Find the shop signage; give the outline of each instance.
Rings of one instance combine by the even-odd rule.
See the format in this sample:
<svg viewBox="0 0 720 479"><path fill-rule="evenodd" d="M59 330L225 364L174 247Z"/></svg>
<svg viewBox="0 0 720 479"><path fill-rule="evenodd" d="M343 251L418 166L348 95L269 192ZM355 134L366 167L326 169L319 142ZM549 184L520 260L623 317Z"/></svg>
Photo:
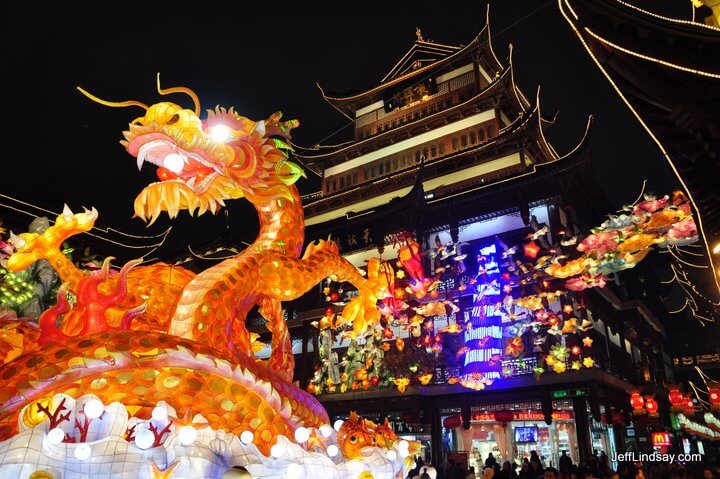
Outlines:
<svg viewBox="0 0 720 479"><path fill-rule="evenodd" d="M544 421L544 415L541 413L514 413L513 420L523 421L521 420L529 421L533 420ZM497 422L493 414L473 414L471 419L474 421L488 421ZM568 412L553 412L551 417L555 420L569 420L573 419L572 413Z"/></svg>
<svg viewBox="0 0 720 479"><path fill-rule="evenodd" d="M671 442L670 433L666 432L651 432L651 441L653 446L670 446Z"/></svg>
<svg viewBox="0 0 720 479"><path fill-rule="evenodd" d="M572 389L553 391L552 394L553 399L557 399L577 397L582 397L589 396L589 389L585 388L578 388L576 389Z"/></svg>

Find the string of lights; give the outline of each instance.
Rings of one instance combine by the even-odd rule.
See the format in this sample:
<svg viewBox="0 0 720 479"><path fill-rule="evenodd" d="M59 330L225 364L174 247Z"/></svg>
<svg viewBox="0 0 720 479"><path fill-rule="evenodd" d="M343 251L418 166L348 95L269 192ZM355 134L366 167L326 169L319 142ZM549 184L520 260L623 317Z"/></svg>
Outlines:
<svg viewBox="0 0 720 479"><path fill-rule="evenodd" d="M703 221L696 202L674 162L666 150L663 145L622 92L616 83L597 58L583 36L565 10L569 10L577 22L578 17L570 5L569 0L558 0L558 5L562 15L571 27L582 44L596 65L606 78L621 99L644 129L651 137L661 151L663 156L675 174L695 212L698 212L696 216L696 223L703 240L703 245L709 258L710 256L710 247L706 240L704 240L707 236L704 230ZM713 275L713 279L715 290L720 293L720 281L716 269L711 261L709 265Z"/></svg>

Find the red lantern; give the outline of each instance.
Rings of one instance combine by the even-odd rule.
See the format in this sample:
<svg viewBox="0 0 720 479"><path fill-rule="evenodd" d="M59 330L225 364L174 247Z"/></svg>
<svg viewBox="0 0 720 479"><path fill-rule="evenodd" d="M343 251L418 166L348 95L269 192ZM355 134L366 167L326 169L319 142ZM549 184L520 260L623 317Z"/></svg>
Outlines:
<svg viewBox="0 0 720 479"><path fill-rule="evenodd" d="M659 416L658 411L658 407L657 403L652 397L648 397L645 403L645 408L650 416L655 417Z"/></svg>
<svg viewBox="0 0 720 479"><path fill-rule="evenodd" d="M494 415L495 420L499 422L503 425L503 428L505 426L514 419L514 413L510 411L496 411Z"/></svg>
<svg viewBox="0 0 720 479"><path fill-rule="evenodd" d="M336 292L332 292L330 296L331 301L335 302L339 300L339 294Z"/></svg>
<svg viewBox="0 0 720 479"><path fill-rule="evenodd" d="M677 406L683 403L683 398L682 394L679 390L678 388L673 388L669 391L668 396L668 398L672 406Z"/></svg>
<svg viewBox="0 0 720 479"><path fill-rule="evenodd" d="M708 392L709 398L710 404L711 402L711 409L716 411L720 409L720 389L716 388L711 389L709 388Z"/></svg>
<svg viewBox="0 0 720 479"><path fill-rule="evenodd" d="M530 241L530 242L524 245L524 255L530 258L535 259L540 251L541 249L534 241Z"/></svg>
<svg viewBox="0 0 720 479"><path fill-rule="evenodd" d="M642 396L637 392L631 394L630 400L630 404L633 408L635 414L643 414L647 411L643 408L644 404L644 400Z"/></svg>
<svg viewBox="0 0 720 479"><path fill-rule="evenodd" d="M695 407L693 400L689 397L688 397L686 398L685 399L685 404L684 406L686 415L694 415Z"/></svg>
<svg viewBox="0 0 720 479"><path fill-rule="evenodd" d="M462 423L460 416L456 415L452 415L454 416L449 416L444 419L443 422L443 426L447 429L454 429L460 426Z"/></svg>

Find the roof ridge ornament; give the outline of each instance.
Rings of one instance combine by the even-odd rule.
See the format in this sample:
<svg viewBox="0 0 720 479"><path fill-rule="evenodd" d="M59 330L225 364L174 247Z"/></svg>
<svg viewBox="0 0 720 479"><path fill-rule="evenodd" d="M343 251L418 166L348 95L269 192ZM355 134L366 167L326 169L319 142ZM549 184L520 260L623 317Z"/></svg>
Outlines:
<svg viewBox="0 0 720 479"><path fill-rule="evenodd" d="M415 31L417 39L417 41L421 42L425 42L426 40L423 38L422 33L420 27L416 27L416 31Z"/></svg>

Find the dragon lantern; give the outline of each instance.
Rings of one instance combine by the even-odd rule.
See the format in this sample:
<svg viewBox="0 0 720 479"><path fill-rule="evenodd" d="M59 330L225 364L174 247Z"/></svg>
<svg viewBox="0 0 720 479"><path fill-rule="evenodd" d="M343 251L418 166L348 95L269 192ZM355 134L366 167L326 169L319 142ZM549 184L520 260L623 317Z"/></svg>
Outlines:
<svg viewBox="0 0 720 479"><path fill-rule="evenodd" d="M306 246L303 256L304 230L303 209L295 183L304 174L281 150L297 121L281 122L280 112L259 123L241 116L232 109L216 108L201 119L199 98L186 87L162 89L158 78L159 94L184 93L192 97L193 110L167 101L148 106L138 101L109 102L79 90L94 101L112 107L141 107L145 113L132 121L121 142L140 168L152 164L159 180L144 187L133 203L136 216L152 224L164 211L173 219L182 210L199 214L218 211L228 200L246 198L257 210L261 230L247 250L196 275L180 267L164 264L140 265L134 260L113 276L106 268L88 275L77 269L59 250L67 237L90 230L98 216L96 210L74 213L67 208L44 234L25 234L15 239L16 252L7 263L16 271L39 259L48 259L64 282L58 305L44 313L39 333L28 334L0 369L0 472L9 457L26 457L17 450L40 440L25 463L12 469L23 477L63 469L62 478L107 473L101 463L121 462L122 477L221 477L224 469L243 465L256 477L303 472L309 477L358 477L358 466L347 467L311 446L329 441L327 413L315 398L292 383L294 360L281 302L296 299L329 275L353 284L361 293L346 306L343 318L363 325L380 319L376 305L382 282L364 279L357 269L338 255L338 246L329 240ZM267 362L255 358L253 339L245 324L246 314L257 305L272 334L271 354ZM389 453L380 472L361 467L376 478L404 475L403 459L391 460ZM109 437L89 442L94 431L102 430L108 419ZM98 450L103 443L103 461L93 461L88 447ZM63 464L52 458L71 455ZM125 461L125 453L137 456L135 461ZM176 448L196 446L194 453ZM110 447L108 441L124 444Z"/></svg>

